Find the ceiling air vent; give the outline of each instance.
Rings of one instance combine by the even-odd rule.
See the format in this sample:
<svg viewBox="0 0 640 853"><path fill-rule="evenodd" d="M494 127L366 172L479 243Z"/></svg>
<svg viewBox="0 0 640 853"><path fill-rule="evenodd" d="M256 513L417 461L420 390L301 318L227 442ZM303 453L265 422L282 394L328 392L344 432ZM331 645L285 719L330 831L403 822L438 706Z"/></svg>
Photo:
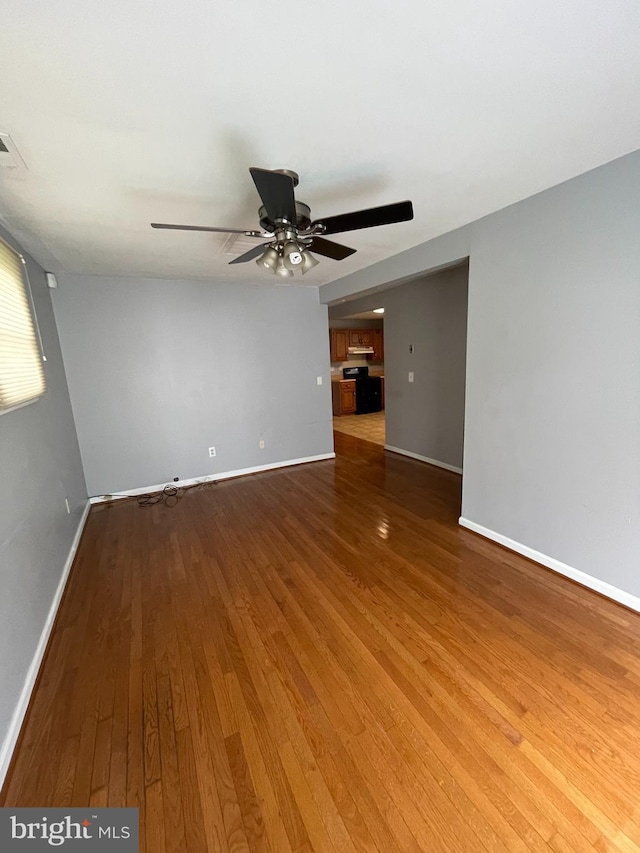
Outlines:
<svg viewBox="0 0 640 853"><path fill-rule="evenodd" d="M9 134L0 131L0 167L11 169L17 171L22 171L26 170L26 166L15 145Z"/></svg>
<svg viewBox="0 0 640 853"><path fill-rule="evenodd" d="M260 244L260 240L255 238L247 237L242 234L232 234L225 240L219 254L237 257L254 248Z"/></svg>

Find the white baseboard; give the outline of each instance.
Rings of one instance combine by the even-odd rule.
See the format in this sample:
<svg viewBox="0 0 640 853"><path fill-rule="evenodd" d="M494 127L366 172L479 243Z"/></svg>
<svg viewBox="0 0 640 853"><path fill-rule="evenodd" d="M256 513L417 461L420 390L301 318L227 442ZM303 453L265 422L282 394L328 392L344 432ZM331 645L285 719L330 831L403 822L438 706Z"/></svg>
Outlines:
<svg viewBox="0 0 640 853"><path fill-rule="evenodd" d="M385 444L383 449L396 453L424 462L458 474L463 474L463 469L435 459L431 458L406 450Z"/></svg>
<svg viewBox="0 0 640 853"><path fill-rule="evenodd" d="M54 596L34 655L26 675L23 687L9 725L7 733L0 749L0 789L2 788L27 710L56 616L90 508L90 504L87 500L80 520Z"/></svg>
<svg viewBox="0 0 640 853"><path fill-rule="evenodd" d="M640 612L640 598L553 558L461 516L458 523L462 526L474 532L532 560L546 567L635 611Z"/></svg>
<svg viewBox="0 0 640 853"><path fill-rule="evenodd" d="M273 463L264 465L224 472L209 474L198 477L144 487L129 489L125 492L118 492L90 497L90 504L102 503L106 501L162 491L167 485L178 488L226 479L292 466L335 458L335 452Z"/></svg>

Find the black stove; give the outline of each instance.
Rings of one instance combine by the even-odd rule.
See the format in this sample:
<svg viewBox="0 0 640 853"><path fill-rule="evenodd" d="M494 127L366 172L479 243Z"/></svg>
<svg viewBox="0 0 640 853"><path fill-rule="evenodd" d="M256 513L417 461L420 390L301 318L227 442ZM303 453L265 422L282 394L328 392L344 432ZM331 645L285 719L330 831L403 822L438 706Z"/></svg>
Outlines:
<svg viewBox="0 0 640 853"><path fill-rule="evenodd" d="M381 411L382 406L381 377L369 377L369 366L343 367L343 379L356 379L356 415Z"/></svg>

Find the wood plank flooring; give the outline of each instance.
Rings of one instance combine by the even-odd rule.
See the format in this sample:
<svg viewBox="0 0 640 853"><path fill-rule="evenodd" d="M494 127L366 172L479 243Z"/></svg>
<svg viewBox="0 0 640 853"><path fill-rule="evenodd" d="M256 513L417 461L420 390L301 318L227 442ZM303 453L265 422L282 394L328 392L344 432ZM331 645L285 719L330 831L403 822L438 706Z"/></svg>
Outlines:
<svg viewBox="0 0 640 853"><path fill-rule="evenodd" d="M337 433L338 459L247 477L185 492L176 506L141 508L133 501L97 506L91 512L3 796L6 806L139 805L143 852L158 853L384 851L388 853L472 851L640 851L640 617L458 527L460 477Z"/></svg>

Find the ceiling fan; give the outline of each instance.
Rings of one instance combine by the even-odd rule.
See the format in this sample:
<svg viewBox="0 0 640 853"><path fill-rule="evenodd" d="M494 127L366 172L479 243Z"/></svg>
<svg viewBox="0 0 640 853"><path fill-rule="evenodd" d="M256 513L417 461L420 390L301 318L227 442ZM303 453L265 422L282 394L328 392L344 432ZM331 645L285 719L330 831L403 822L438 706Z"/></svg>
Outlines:
<svg viewBox="0 0 640 853"><path fill-rule="evenodd" d="M269 238L269 242L260 244L232 260L230 264L244 263L255 259L260 268L288 278L298 269L304 274L319 263L311 252L336 260L342 260L353 254L356 250L326 239L324 235L333 234L411 220L414 216L411 200L334 216L312 221L309 206L295 199L294 190L299 181L298 174L289 170L270 170L252 167L250 172L262 202L258 212L261 231L231 228L151 223L151 228L162 229L232 233L258 238Z"/></svg>

